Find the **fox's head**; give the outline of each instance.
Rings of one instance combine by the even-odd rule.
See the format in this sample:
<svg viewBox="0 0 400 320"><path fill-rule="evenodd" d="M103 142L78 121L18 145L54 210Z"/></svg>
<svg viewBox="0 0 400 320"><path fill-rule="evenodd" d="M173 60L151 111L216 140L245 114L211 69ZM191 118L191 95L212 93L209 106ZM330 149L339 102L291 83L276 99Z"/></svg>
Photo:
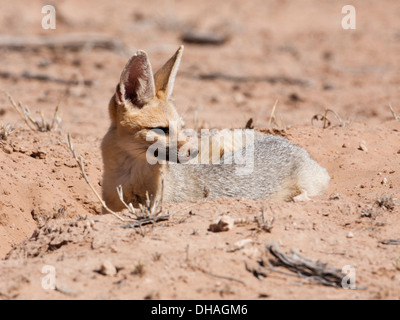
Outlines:
<svg viewBox="0 0 400 320"><path fill-rule="evenodd" d="M143 51L138 51L127 63L122 72L120 80L115 93L110 102L109 108L112 125L117 131L119 144L128 152L136 158L145 157L149 160L149 151L154 160L163 160L177 162L184 162L197 155L197 150L193 148L188 138L182 135L182 121L170 99L183 51L182 45L171 59L170 59L153 75L152 68L147 54ZM154 150L148 150L150 146Z"/></svg>

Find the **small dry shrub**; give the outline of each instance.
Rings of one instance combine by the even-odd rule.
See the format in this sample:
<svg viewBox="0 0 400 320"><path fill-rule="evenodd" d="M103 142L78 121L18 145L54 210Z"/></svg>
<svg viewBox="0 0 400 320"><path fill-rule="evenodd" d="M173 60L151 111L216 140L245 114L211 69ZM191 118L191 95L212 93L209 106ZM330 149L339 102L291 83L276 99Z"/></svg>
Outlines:
<svg viewBox="0 0 400 320"><path fill-rule="evenodd" d="M383 195L383 196L378 197L375 202L376 205L384 210L391 211L393 211L397 204L395 201L398 199L395 199L391 196L387 195Z"/></svg>
<svg viewBox="0 0 400 320"><path fill-rule="evenodd" d="M14 131L15 131L15 127L14 126L10 124L5 124L7 125L1 125L0 128L0 140L7 140L8 136Z"/></svg>

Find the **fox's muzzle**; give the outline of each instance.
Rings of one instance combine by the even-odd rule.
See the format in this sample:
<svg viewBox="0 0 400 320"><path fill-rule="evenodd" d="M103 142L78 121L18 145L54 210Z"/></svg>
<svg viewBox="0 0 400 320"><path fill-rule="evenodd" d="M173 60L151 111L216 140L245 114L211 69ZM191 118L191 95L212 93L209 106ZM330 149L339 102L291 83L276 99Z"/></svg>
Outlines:
<svg viewBox="0 0 400 320"><path fill-rule="evenodd" d="M196 149L190 149L184 152L181 150L178 151L176 147L168 147L163 149L159 148L155 150L154 155L158 160L177 163L182 163L182 164L186 163L197 156L198 154L198 150Z"/></svg>

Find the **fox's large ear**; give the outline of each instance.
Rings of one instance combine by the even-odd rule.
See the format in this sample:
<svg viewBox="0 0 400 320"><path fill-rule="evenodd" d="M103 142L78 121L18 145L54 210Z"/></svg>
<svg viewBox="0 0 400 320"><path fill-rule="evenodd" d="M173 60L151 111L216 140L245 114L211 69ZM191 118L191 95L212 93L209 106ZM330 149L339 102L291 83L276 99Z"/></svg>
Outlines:
<svg viewBox="0 0 400 320"><path fill-rule="evenodd" d="M153 74L150 62L147 55L144 51L138 51L127 63L121 75L120 82L117 87L116 92L116 99L119 104L126 104L130 102L134 107L141 108L155 96L155 88Z"/></svg>
<svg viewBox="0 0 400 320"><path fill-rule="evenodd" d="M155 84L155 88L157 97L164 100L168 100L172 93L176 75L178 70L181 59L183 52L184 47L180 45L180 47L177 51L172 58L171 58L158 70L154 76Z"/></svg>

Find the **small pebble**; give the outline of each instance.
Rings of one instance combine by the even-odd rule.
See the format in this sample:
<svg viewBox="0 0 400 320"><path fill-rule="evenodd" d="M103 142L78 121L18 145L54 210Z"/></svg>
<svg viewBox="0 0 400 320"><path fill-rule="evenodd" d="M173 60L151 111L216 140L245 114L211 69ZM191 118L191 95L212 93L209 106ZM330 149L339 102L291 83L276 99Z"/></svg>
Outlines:
<svg viewBox="0 0 400 320"><path fill-rule="evenodd" d="M338 193L334 193L329 196L329 200L341 200L342 198L340 194Z"/></svg>
<svg viewBox="0 0 400 320"><path fill-rule="evenodd" d="M254 241L251 239L242 239L244 240L237 241L235 244L236 247L241 248L245 246L246 244L251 243Z"/></svg>
<svg viewBox="0 0 400 320"><path fill-rule="evenodd" d="M103 264L102 264L99 272L103 275L108 276L113 276L117 274L117 271L114 265L109 261L104 261Z"/></svg>
<svg viewBox="0 0 400 320"><path fill-rule="evenodd" d="M13 153L13 148L11 146L7 145L6 144L3 148L3 149L6 154L10 154Z"/></svg>
<svg viewBox="0 0 400 320"><path fill-rule="evenodd" d="M359 150L366 152L368 152L368 148L366 147L366 143L365 141L361 141L361 143L359 145Z"/></svg>
<svg viewBox="0 0 400 320"><path fill-rule="evenodd" d="M354 238L354 234L351 232L350 232L347 234L347 238Z"/></svg>

